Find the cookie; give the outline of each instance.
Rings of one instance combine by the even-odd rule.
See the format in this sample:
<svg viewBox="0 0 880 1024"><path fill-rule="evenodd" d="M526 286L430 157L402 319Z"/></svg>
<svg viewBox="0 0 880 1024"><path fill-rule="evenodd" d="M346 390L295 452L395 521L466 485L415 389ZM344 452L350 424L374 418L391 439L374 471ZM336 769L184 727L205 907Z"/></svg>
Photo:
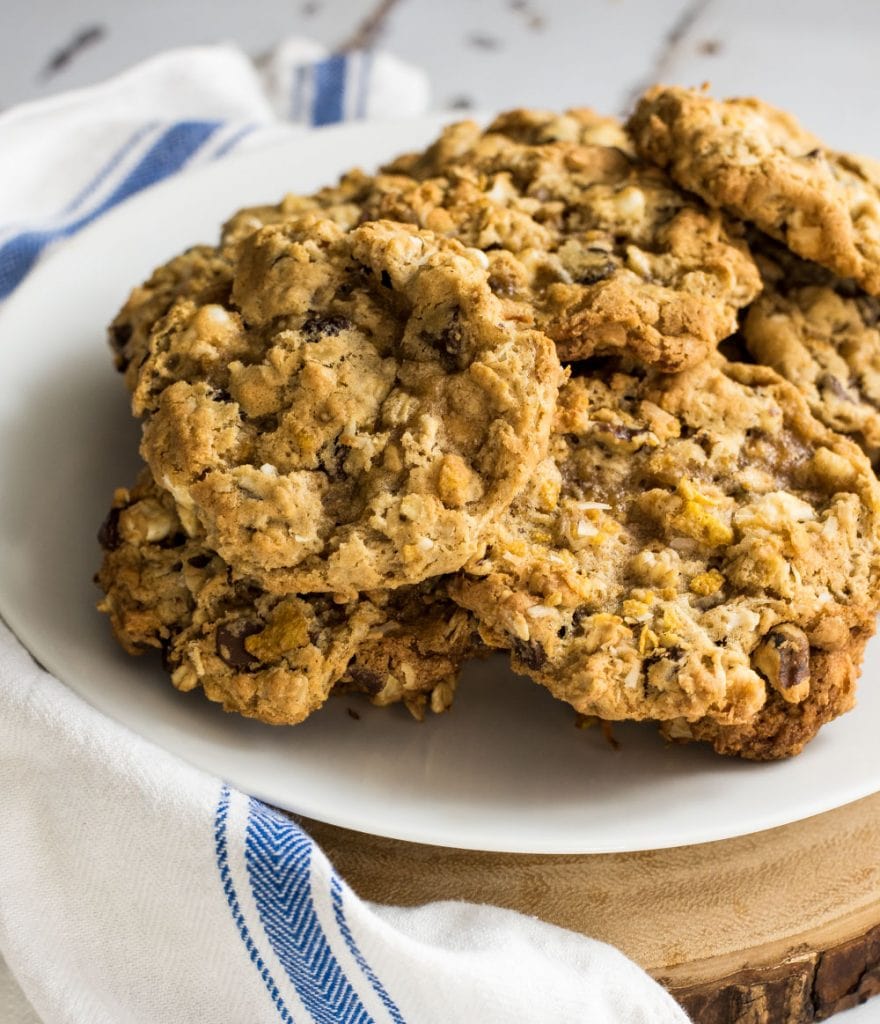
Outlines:
<svg viewBox="0 0 880 1024"><path fill-rule="evenodd" d="M451 126L420 160L390 165L425 181L426 187L448 192L438 205L453 219L444 229L487 251L496 291L535 306L539 323L556 341L563 359L578 359L597 353L631 350L644 363L670 371L696 362L736 327L736 313L760 288L757 270L742 240L733 235L721 216L681 192L664 174L636 160L620 127L589 112L581 131L562 128L567 118L543 119L525 110L499 116L483 133L471 122ZM433 230L442 230L442 214L434 214Z"/></svg>
<svg viewBox="0 0 880 1024"><path fill-rule="evenodd" d="M426 151L403 154L374 176L355 168L345 173L335 185L323 187L311 195L289 193L278 204L266 204L240 209L225 222L221 234L221 248L232 246L260 227L317 211L349 230L365 220L387 218L434 228L428 222L433 214L439 229L441 216L433 213L446 205L464 206L470 200L480 207L485 206L486 198L482 191L455 190L455 182L448 179L455 166L464 162L468 150L478 143L483 133L476 123L467 121L451 126ZM616 148L632 156L632 143L618 120L599 115L587 108L578 108L562 114L530 110L514 110L498 116L493 123L494 131L526 146L565 143ZM476 231L471 229L472 245L480 247ZM483 247L492 252L493 241L485 241ZM425 179L432 179L432 187L425 187ZM448 217L443 227L449 228Z"/></svg>
<svg viewBox="0 0 880 1024"><path fill-rule="evenodd" d="M333 221L344 230L350 230L370 217L364 216L364 208L374 195L380 194L387 189L382 175L370 175L356 168L344 173L336 184L324 187L311 194L288 193L277 203L245 207L232 214L222 226L219 243L220 250L231 251L250 235L264 226L282 223L312 213Z"/></svg>
<svg viewBox="0 0 880 1024"><path fill-rule="evenodd" d="M823 265L842 277L853 277L869 294L880 295L880 166L872 161L828 150L819 139L804 130L794 117L756 99L715 100L699 90L657 86L645 93L627 125L640 155L668 171L679 184L702 197L711 206L720 207L754 224L804 258Z"/></svg>
<svg viewBox="0 0 880 1024"><path fill-rule="evenodd" d="M443 130L437 139L423 151L404 154L387 164L384 170L422 180L445 175L456 164L468 163L484 144L487 136L497 136L526 147L544 146L559 143L581 146L599 146L618 149L630 155L635 154L632 142L619 120L601 115L589 108L571 108L563 113L523 108L512 109L497 115L486 129L472 120L452 123Z"/></svg>
<svg viewBox="0 0 880 1024"><path fill-rule="evenodd" d="M561 116L518 110L501 115L485 132L474 121L451 125L426 152L400 157L375 177L352 171L336 186L307 197L289 196L278 206L244 209L225 226L224 243L237 241L263 223L276 222L317 206L342 225L382 218L414 224L483 251L489 260L489 283L498 297L533 309L537 324L555 339L562 359L577 359L600 353L627 351L646 364L672 371L701 360L718 342L736 329L736 313L760 291L759 275L746 246L719 215L680 190L660 171L633 158L629 141L618 122L581 109Z"/></svg>
<svg viewBox="0 0 880 1024"><path fill-rule="evenodd" d="M880 303L872 297L844 292L830 284L778 289L770 287L751 306L743 326L743 334L748 351L757 362L770 366L795 385L806 398L813 414L831 429L850 436L862 446L876 464L880 454Z"/></svg>
<svg viewBox="0 0 880 1024"><path fill-rule="evenodd" d="M506 509L544 455L562 370L551 341L501 305L489 290L483 253L408 225L371 221L349 232L313 213L265 227L245 238L238 249L231 298L227 306L179 300L151 332L151 352L140 368L134 406L145 418L141 451L158 483L173 494L187 532L201 534L238 575L254 579L278 593L330 592L339 594L411 584L455 570L481 549L486 528Z"/></svg>
<svg viewBox="0 0 880 1024"><path fill-rule="evenodd" d="M228 300L232 282L232 264L226 253L210 245L198 245L187 250L156 269L147 281L134 288L109 327L109 339L116 367L123 374L127 386L132 393L138 385L140 369L149 352L150 334L157 321L167 314L177 299L222 303Z"/></svg>
<svg viewBox="0 0 880 1024"><path fill-rule="evenodd" d="M501 520L485 556L471 562L450 587L453 598L475 614L487 644L510 649L514 669L533 678L581 713L608 720L645 719L692 724L692 736L705 739L722 727L748 727L776 706L781 716L817 697L828 660L854 674L877 607L880 564L880 488L862 451L815 420L794 388L766 367L731 364L718 355L679 375L616 373L604 367L569 381L561 392L550 458L543 463L530 488ZM737 752L747 754L749 741L743 738Z"/></svg>
<svg viewBox="0 0 880 1024"><path fill-rule="evenodd" d="M321 706L333 691L362 692L378 705L402 702L420 719L428 708L441 712L451 703L461 663L481 652L471 617L446 597L443 580L338 602L328 595L280 595L268 593L251 581L236 580L223 560L183 528L171 498L145 473L131 492L120 488L99 538L106 554L96 579L106 595L98 607L109 616L116 638L130 654L158 648L174 685L183 692L198 688L224 708L272 724L297 724Z"/></svg>

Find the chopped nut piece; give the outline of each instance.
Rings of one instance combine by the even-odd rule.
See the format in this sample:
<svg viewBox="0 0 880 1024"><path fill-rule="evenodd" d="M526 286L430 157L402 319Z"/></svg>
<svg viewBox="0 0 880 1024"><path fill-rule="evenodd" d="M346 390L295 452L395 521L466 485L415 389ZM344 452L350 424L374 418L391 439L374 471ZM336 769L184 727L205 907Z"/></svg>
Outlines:
<svg viewBox="0 0 880 1024"><path fill-rule="evenodd" d="M752 663L788 703L798 703L805 699L810 689L810 644L804 632L793 624L785 623L774 628L758 646L752 658Z"/></svg>

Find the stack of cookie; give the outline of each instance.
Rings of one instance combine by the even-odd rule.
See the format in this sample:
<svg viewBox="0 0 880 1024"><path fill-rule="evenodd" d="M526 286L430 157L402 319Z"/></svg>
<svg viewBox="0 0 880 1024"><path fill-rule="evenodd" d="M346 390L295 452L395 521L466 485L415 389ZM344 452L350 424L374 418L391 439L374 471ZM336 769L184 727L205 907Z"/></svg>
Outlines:
<svg viewBox="0 0 880 1024"><path fill-rule="evenodd" d="M853 706L856 675L880 605L880 489L870 461L880 453L880 278L880 167L828 151L788 116L753 100L717 102L700 92L658 87L644 96L626 127L582 109L557 116L514 110L483 130L469 122L453 125L426 151L399 158L374 176L352 171L335 186L234 215L215 246L198 246L169 261L133 292L111 326L111 342L142 425L144 472L133 488L119 490L99 536L106 553L98 578L114 631L128 652L158 648L177 689L200 689L228 709L272 723L299 723L337 691L362 691L379 705L403 701L416 717L450 706L461 664L494 648L509 652L512 666L592 720L654 720L671 740L708 740L718 752L763 759L795 755L825 722Z"/></svg>

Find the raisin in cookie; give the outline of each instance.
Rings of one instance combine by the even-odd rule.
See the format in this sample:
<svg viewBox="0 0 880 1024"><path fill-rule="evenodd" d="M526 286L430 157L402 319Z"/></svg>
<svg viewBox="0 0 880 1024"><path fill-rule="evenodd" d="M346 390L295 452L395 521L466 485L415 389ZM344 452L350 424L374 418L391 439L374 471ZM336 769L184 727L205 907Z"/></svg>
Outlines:
<svg viewBox="0 0 880 1024"><path fill-rule="evenodd" d="M98 607L109 615L116 638L130 654L158 647L175 686L185 692L201 686L207 697L229 710L273 724L297 724L322 705L333 689L365 692L374 703L383 705L401 701L419 718L427 708L442 712L451 703L461 662L480 652L472 618L447 598L442 579L385 593L366 594L340 604L327 595L271 595L252 582L236 581L222 559L183 529L172 499L145 473L134 489L118 491L99 537L106 553L96 580L106 594Z"/></svg>
<svg viewBox="0 0 880 1024"><path fill-rule="evenodd" d="M332 221L309 213L302 218L264 227L245 238L238 249L230 305L178 302L152 331L150 355L140 369L134 409L146 416L141 450L158 483L173 494L186 530L206 535L206 543L237 572L282 593L326 591L340 594L410 584L457 569L481 548L484 531L514 498L545 453L557 391L563 373L551 341L504 309L488 288L484 254L407 225L371 221L348 233Z"/></svg>
<svg viewBox="0 0 880 1024"><path fill-rule="evenodd" d="M880 294L880 165L865 159L828 150L790 115L755 99L714 100L701 91L658 86L648 91L639 103L628 125L640 155L666 169L681 186L698 194L712 206L721 207L753 223L803 257L818 262L843 277L852 277L871 294Z"/></svg>
<svg viewBox="0 0 880 1024"><path fill-rule="evenodd" d="M694 724L692 734L731 750L716 734L721 727L745 726L773 702L783 710L803 705L825 685L822 674L831 656L854 673L877 607L880 566L880 487L863 452L813 419L800 395L769 368L729 363L718 356L675 376L608 373L573 378L561 392L551 450L528 491L503 518L485 556L470 563L452 585L451 596L475 614L488 644L512 649L512 664L583 713L610 720L651 719Z"/></svg>

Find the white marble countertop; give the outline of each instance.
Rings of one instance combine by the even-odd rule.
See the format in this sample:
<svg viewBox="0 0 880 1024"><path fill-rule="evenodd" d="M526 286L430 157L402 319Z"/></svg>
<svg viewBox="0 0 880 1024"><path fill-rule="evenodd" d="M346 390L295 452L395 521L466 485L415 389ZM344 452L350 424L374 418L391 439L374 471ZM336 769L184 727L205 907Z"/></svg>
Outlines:
<svg viewBox="0 0 880 1024"><path fill-rule="evenodd" d="M880 106L876 51L880 35L880 3L870 0L833 4L823 0L460 0L222 0L154 0L148 4L122 0L32 0L21 4L8 1L0 6L4 58L0 64L0 108L98 80L166 47L231 40L257 58L283 36L306 35L334 50L370 41L424 68L431 78L435 109L474 107L489 111L517 105L558 107L586 103L608 113L622 112L641 84L658 79L696 85L708 79L718 93L755 93L800 115L812 129L836 146L880 154L880 140L874 141L872 112Z"/></svg>
<svg viewBox="0 0 880 1024"><path fill-rule="evenodd" d="M123 0L30 0L26 3L0 4L2 56L0 63L0 108L95 82L165 48L196 43L233 42L257 59L284 36L307 36L334 50L365 44L377 45L425 69L431 79L434 108L491 111L517 105L557 107L587 104L607 113L622 113L643 84L658 80L695 84L708 80L717 94L753 93L789 109L831 144L880 157L880 138L875 138L880 96L877 52L880 39L880 2L866 0L832 4L825 0L535 0L248 0L154 0L149 4ZM880 1000L835 1018L846 1024L877 1024L880 1020Z"/></svg>

